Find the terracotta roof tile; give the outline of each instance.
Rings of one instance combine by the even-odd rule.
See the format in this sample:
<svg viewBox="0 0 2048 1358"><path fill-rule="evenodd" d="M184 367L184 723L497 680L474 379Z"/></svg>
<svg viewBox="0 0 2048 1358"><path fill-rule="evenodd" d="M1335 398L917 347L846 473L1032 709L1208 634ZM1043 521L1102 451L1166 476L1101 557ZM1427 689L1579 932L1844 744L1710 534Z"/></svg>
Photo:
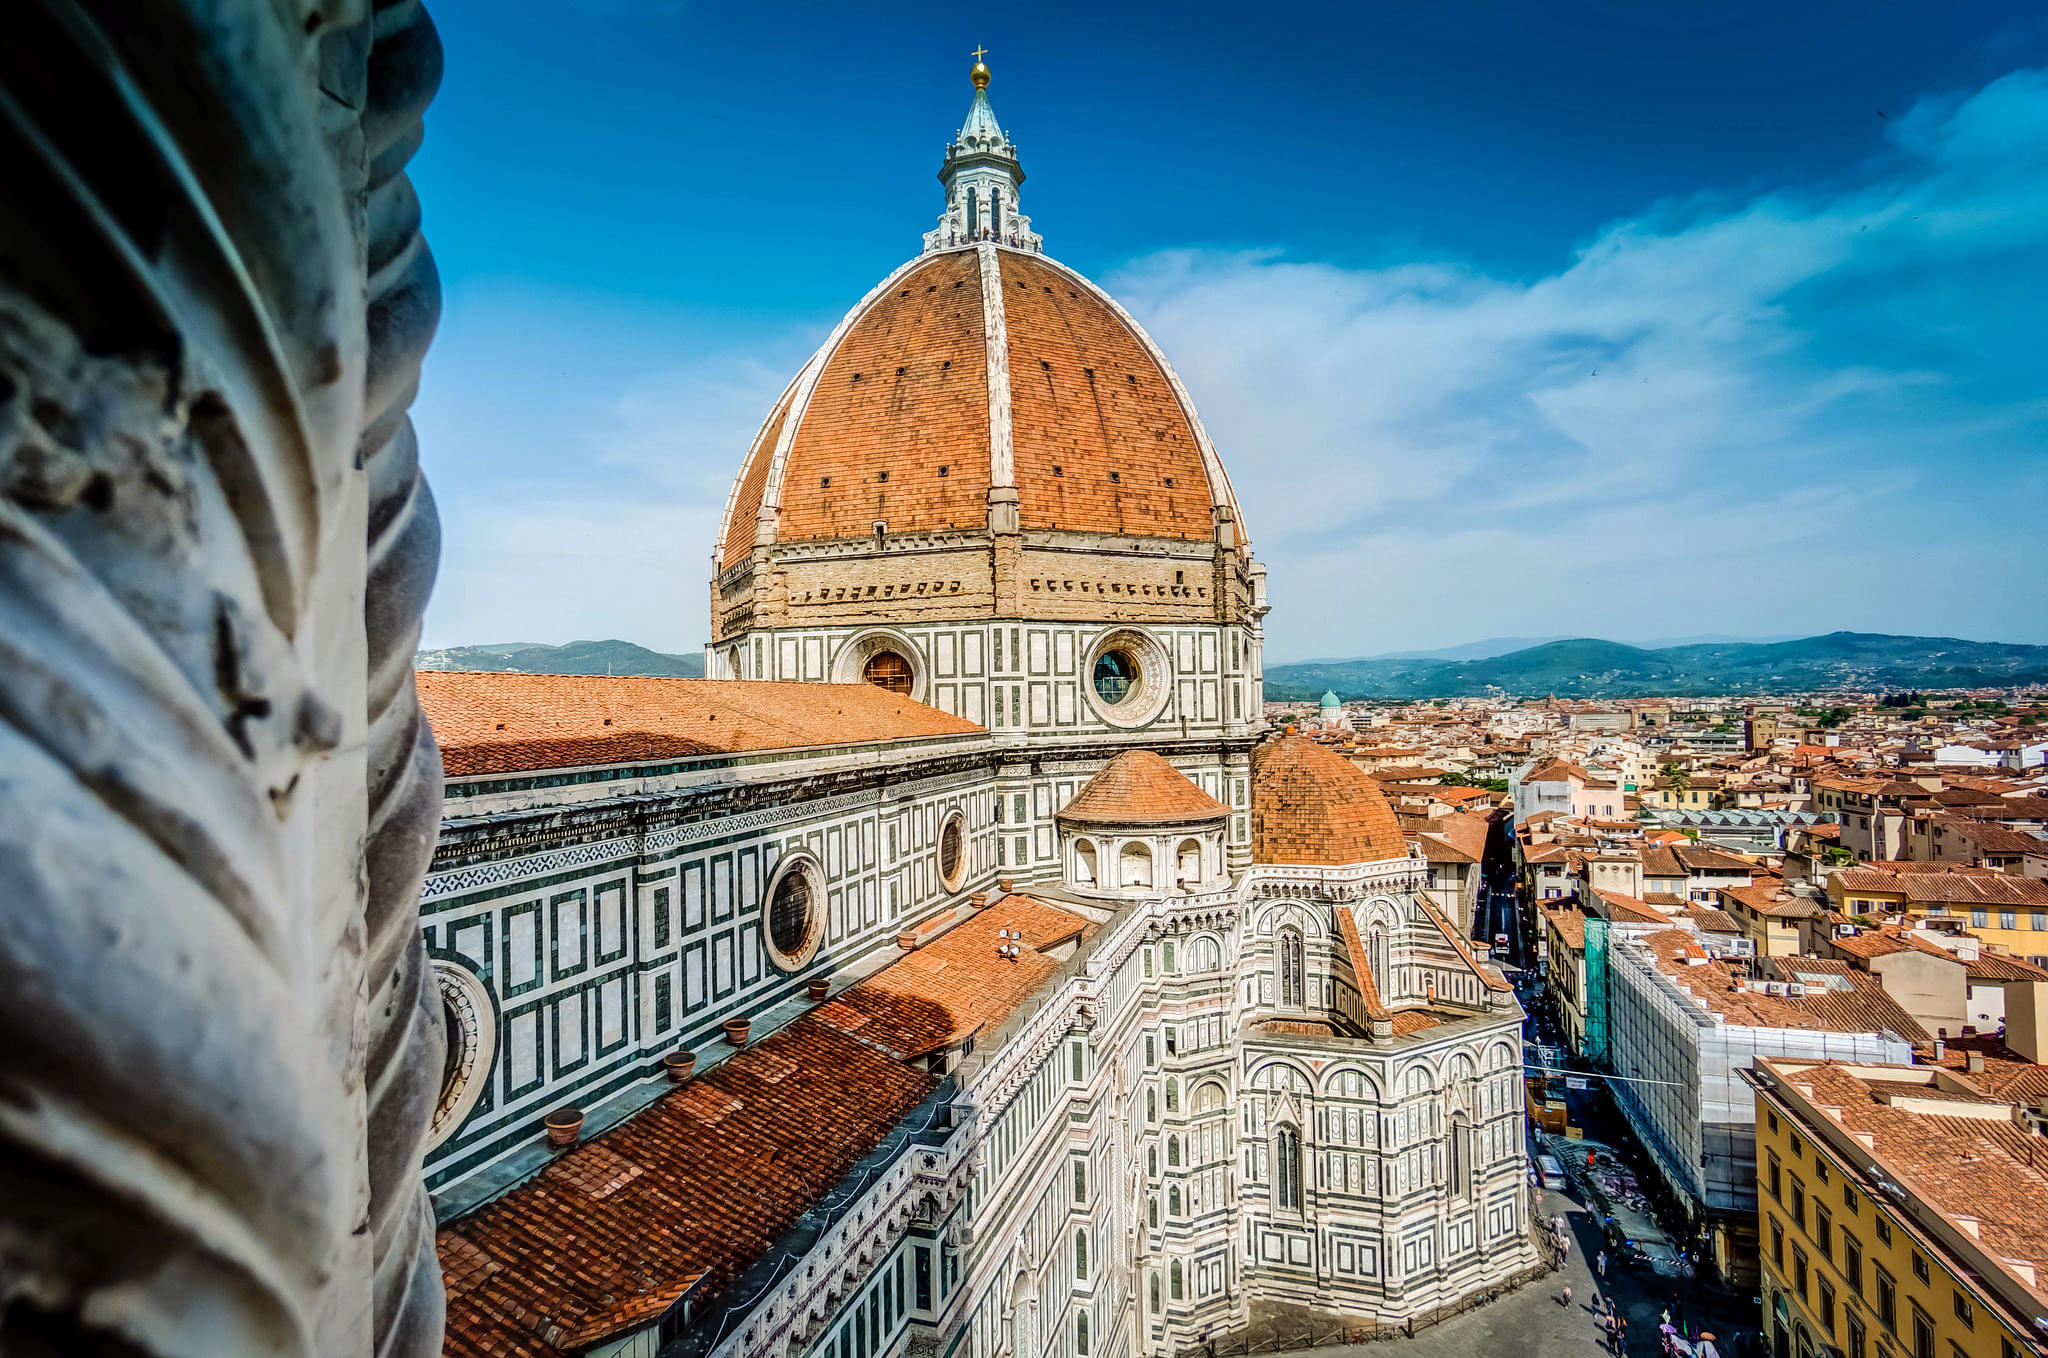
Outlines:
<svg viewBox="0 0 2048 1358"><path fill-rule="evenodd" d="M2048 1302L2048 1289L2035 1280L2048 1270L2048 1179L2035 1136L2010 1119L1946 1115L1893 1105L1898 1096L1968 1105L1983 1102L1964 1091L1944 1090L1926 1067L1898 1067L1896 1080L1868 1076L1876 1067L1791 1062L1780 1058L1769 1061L1770 1069L1853 1136L1864 1137L1867 1150L1909 1196L1945 1218L1970 1217L1977 1223L1970 1233L1991 1260L2028 1264L2027 1273L2008 1269L2039 1301Z"/></svg>
<svg viewBox="0 0 2048 1358"><path fill-rule="evenodd" d="M1862 973L1849 973L1849 990L1825 990L1803 996L1776 996L1742 987L1742 977L1725 961L1710 958L1696 964L1685 959L1703 957L1698 941L1683 930L1667 930L1642 936L1640 943L1649 949L1661 970L1688 991L1707 1010L1736 1025L1846 1032L1890 1032L1909 1042L1927 1041L1926 1031L1884 990L1879 979ZM1784 959L1793 971L1806 959Z"/></svg>
<svg viewBox="0 0 2048 1358"><path fill-rule="evenodd" d="M1641 923L1656 924L1668 923L1668 916L1652 908L1642 899L1620 892L1596 888L1593 893L1606 905L1608 918L1619 923L1637 924Z"/></svg>
<svg viewBox="0 0 2048 1358"><path fill-rule="evenodd" d="M1095 926L1083 917L1030 896L1006 895L817 1010L818 1019L908 1060L951 1046L1013 1011L1061 965L1043 951L1091 934ZM997 955L997 929L1021 931L1023 952L1014 961Z"/></svg>
<svg viewBox="0 0 2048 1358"><path fill-rule="evenodd" d="M1229 816L1230 808L1203 792L1159 754L1144 750L1129 750L1111 759L1057 814L1061 820L1093 824L1184 824L1217 820Z"/></svg>
<svg viewBox="0 0 2048 1358"><path fill-rule="evenodd" d="M1007 1016L1059 967L1039 950L1079 937L1093 927L1086 919L1029 897L1010 895L623 1122L561 1155L536 1176L440 1231L437 1244L449 1296L446 1358L555 1358L653 1321L701 1279L706 1299L752 1266L826 1192L882 1141L937 1083L914 1059ZM995 957L993 930L1019 929L1027 947L1016 963Z"/></svg>
<svg viewBox="0 0 2048 1358"><path fill-rule="evenodd" d="M988 378L980 273L976 252L942 253L906 275L850 328L820 375L796 432L782 476L777 539L783 542L868 536L875 520L887 520L891 531L986 530L990 470Z"/></svg>
<svg viewBox="0 0 2048 1358"><path fill-rule="evenodd" d="M1966 963L1969 980L1980 982L2015 981L2048 981L2048 970L2014 957L1999 954L1983 953L1977 959Z"/></svg>
<svg viewBox="0 0 2048 1358"><path fill-rule="evenodd" d="M747 454L735 492L730 519L726 526L720 557L721 569L732 565L749 555L755 544L760 508L776 445L794 394L794 383L791 390L785 393Z"/></svg>
<svg viewBox="0 0 2048 1358"><path fill-rule="evenodd" d="M1013 453L1022 527L1205 540L1215 533L1210 485L1193 429L1159 366L1120 317L1055 265L1031 256L999 251L1012 393Z"/></svg>
<svg viewBox="0 0 2048 1358"><path fill-rule="evenodd" d="M903 531L987 531L990 476L989 351L979 250L948 250L917 263L849 316L799 412L773 413L742 468L719 551L722 564L737 562L751 549L770 480L777 438L790 441L780 476L778 540L788 542L866 537L876 519ZM1023 528L1204 541L1216 531L1212 506L1231 501L1226 484L1211 484L1194 427L1167 374L1133 326L1089 284L1041 256L998 250L1012 421L1012 464Z"/></svg>
<svg viewBox="0 0 2048 1358"><path fill-rule="evenodd" d="M1394 814L1374 781L1348 760L1302 736L1289 734L1263 744L1252 752L1252 836L1254 861L1267 864L1343 865L1405 857L1408 849Z"/></svg>
<svg viewBox="0 0 2048 1358"><path fill-rule="evenodd" d="M1575 949L1583 949L1585 945L1585 913L1574 907L1546 905L1541 907L1541 913L1556 929L1565 943Z"/></svg>
<svg viewBox="0 0 2048 1358"><path fill-rule="evenodd" d="M1428 1008L1411 1008L1398 1011L1392 1016L1393 1035L1397 1038L1410 1036L1441 1024L1444 1019Z"/></svg>
<svg viewBox="0 0 2048 1358"><path fill-rule="evenodd" d="M420 698L441 749L445 774L451 777L697 757L703 755L846 744L971 733L981 727L871 685L438 671L422 671L417 676Z"/></svg>
<svg viewBox="0 0 2048 1358"><path fill-rule="evenodd" d="M553 1358L657 1317L701 1277L714 1289L751 1266L827 1187L848 1172L933 1087L934 1079L834 1029L811 1014L760 1042L613 1129L565 1153L535 1177L440 1232L438 1246L450 1293L444 1355L454 1358ZM795 1061L806 1075L769 1084L760 1072L779 1058ZM590 1189L617 1179L619 1164L641 1171L601 1197Z"/></svg>

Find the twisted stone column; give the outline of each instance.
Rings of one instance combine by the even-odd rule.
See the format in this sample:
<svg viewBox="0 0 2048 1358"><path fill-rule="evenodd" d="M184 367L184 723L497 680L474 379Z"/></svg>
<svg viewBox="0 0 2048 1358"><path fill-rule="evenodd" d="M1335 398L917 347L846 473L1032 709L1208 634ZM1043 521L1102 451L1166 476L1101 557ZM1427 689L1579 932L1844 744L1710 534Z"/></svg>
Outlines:
<svg viewBox="0 0 2048 1358"><path fill-rule="evenodd" d="M446 1045L442 1004L418 928L417 905L441 820L442 774L438 749L417 700L412 663L439 553L439 527L407 413L439 315L439 282L420 227L420 204L403 169L420 143L423 112L439 82L442 52L431 24L417 0L377 0L362 127L367 174L368 355L361 460L368 477L368 588L366 601L369 831L365 846L370 1041L368 1055L371 1208L376 1257L375 1320L378 1355L424 1354L438 1351L446 1300L434 1247L435 1221L419 1175L424 1141L442 1084Z"/></svg>
<svg viewBox="0 0 2048 1358"><path fill-rule="evenodd" d="M439 1348L441 1305L418 1153L443 1066L439 1010L420 952L414 900L438 818L438 768L411 694L409 655L437 547L404 410L433 321L433 280L402 171L438 70L438 48L416 6L350 0L21 0L0 17L0 1348L10 1354L430 1354Z"/></svg>

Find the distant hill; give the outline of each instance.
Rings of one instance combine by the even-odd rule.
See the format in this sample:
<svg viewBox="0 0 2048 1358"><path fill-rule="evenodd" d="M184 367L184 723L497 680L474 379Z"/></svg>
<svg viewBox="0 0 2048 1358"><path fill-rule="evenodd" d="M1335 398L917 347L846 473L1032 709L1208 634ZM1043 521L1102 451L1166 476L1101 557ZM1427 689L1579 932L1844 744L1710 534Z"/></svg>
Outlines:
<svg viewBox="0 0 2048 1358"><path fill-rule="evenodd" d="M1563 639L1556 637L1497 637L1446 648L1390 652L1368 658L1375 660L1405 661L1410 660L1451 660L1455 661L1487 659ZM1346 663L1341 661L1304 662L1307 663Z"/></svg>
<svg viewBox="0 0 2048 1358"><path fill-rule="evenodd" d="M1841 632L1770 643L1716 642L1649 649L1596 639L1559 640L1481 659L1377 658L1267 666L1266 696L1279 700L1312 700L1329 688L1344 698L1435 698L1505 693L1516 696L1638 696L1776 692L1823 689L1945 688L2048 683L2048 646Z"/></svg>
<svg viewBox="0 0 2048 1358"><path fill-rule="evenodd" d="M1268 665L1265 692L1276 700L1313 700L1328 688L1344 698L1402 699L1488 695L1594 697L1753 693L1824 689L1946 688L2048 683L2048 646L1841 632L1772 643L1720 642L1650 648L1594 639L1564 639L1480 657L1394 656ZM704 653L668 654L615 639L562 644L513 643L421 650L415 661L422 668L574 674L701 677Z"/></svg>
<svg viewBox="0 0 2048 1358"><path fill-rule="evenodd" d="M704 673L704 653L671 654L658 652L621 640L576 641L558 646L533 643L509 643L421 650L416 655L416 668L427 669L623 676L701 677Z"/></svg>

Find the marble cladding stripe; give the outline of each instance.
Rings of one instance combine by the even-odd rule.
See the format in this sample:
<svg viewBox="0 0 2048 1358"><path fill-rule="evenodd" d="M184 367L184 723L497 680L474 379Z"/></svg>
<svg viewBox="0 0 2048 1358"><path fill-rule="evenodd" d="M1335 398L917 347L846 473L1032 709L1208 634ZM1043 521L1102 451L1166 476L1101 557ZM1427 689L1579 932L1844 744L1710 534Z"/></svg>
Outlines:
<svg viewBox="0 0 2048 1358"><path fill-rule="evenodd" d="M480 888L624 857L640 858L740 833L797 824L879 804L880 792L870 790L812 802L793 802L788 805L661 828L635 836L615 838L428 875L422 900L436 900Z"/></svg>

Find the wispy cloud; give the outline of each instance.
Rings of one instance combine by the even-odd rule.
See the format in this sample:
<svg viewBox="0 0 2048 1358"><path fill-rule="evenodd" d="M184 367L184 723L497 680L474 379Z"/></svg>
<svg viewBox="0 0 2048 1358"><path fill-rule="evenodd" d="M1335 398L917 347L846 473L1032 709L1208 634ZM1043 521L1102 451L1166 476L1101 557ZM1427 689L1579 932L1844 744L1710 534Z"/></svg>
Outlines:
<svg viewBox="0 0 2048 1358"><path fill-rule="evenodd" d="M2038 510L2048 489L2048 382L2039 318L2048 314L2048 72L2021 71L1973 92L1929 99L1893 121L1883 153L1824 182L1740 197L1663 202L1600 229L1553 275L1517 280L1426 257L1378 268L1343 268L1284 253L1171 251L1135 261L1104 280L1155 333L1189 384L1230 466L1273 588L1269 655L1357 654L1505 634L1769 633L1847 627L2048 641ZM443 582L430 618L434 643L617 635L672 649L702 642L708 563L726 491L757 425L831 317L763 342L755 334L714 356L642 358L640 341L579 349L570 402L523 389L442 417L428 433L450 533ZM507 321L522 345L547 344L549 316Z"/></svg>
<svg viewBox="0 0 2048 1358"><path fill-rule="evenodd" d="M1272 572L1274 654L1353 653L1512 631L1643 633L1653 612L1727 631L1850 626L2048 637L2048 602L2027 567L2038 549L2033 524L2001 507L2040 498L2048 406L2038 321L2048 304L2048 76L2020 71L1971 95L1929 100L1897 121L1883 155L1827 185L1786 188L1744 200L1664 203L1601 230L1556 274L1531 281L1495 278L1446 262L1354 270L1273 255L1173 252L1137 261L1107 281L1159 337L1188 383L1238 479L1252 534Z"/></svg>

